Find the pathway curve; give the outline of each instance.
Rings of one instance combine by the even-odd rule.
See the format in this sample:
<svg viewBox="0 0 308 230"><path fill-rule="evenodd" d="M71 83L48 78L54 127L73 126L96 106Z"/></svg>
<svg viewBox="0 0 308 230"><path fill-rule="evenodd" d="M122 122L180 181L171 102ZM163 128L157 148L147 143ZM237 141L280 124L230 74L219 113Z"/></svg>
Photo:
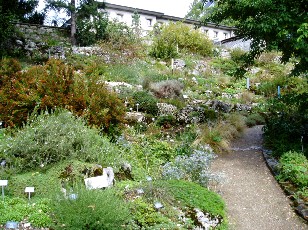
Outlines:
<svg viewBox="0 0 308 230"><path fill-rule="evenodd" d="M225 173L225 181L216 187L216 191L221 194L226 203L230 228L232 230L299 230L304 229L308 230L308 225L299 217L295 213L291 208L289 199L285 196L283 192L267 167L263 157L261 149L262 145L262 126L258 126L245 130L243 136L234 142L230 153L223 154L216 158L212 165L213 172L221 173Z"/></svg>

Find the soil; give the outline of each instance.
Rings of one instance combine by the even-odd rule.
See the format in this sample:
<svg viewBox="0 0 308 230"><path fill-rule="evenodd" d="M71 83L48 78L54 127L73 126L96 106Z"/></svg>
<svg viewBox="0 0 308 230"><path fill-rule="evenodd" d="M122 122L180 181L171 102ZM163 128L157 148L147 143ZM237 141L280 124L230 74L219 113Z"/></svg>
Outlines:
<svg viewBox="0 0 308 230"><path fill-rule="evenodd" d="M231 152L219 155L212 164L212 171L218 173L223 173L225 177L224 181L216 186L215 189L222 197L226 203L229 224L231 230L295 230L308 229L308 225L295 212L290 205L291 201L288 199L271 173L266 164L262 154L262 126L256 126L245 130L242 137L233 142Z"/></svg>

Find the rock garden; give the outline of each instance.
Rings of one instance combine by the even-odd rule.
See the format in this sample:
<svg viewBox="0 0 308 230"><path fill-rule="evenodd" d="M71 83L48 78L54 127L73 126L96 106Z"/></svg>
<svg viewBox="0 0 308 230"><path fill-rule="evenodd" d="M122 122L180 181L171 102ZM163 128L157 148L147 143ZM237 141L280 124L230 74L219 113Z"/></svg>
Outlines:
<svg viewBox="0 0 308 230"><path fill-rule="evenodd" d="M99 43L94 47L68 49L62 59L30 58L3 58L0 62L0 118L1 122L0 137L0 183L3 195L0 204L0 224L1 228L30 229L228 229L229 223L226 203L213 187L228 180L223 172L212 171L211 164L218 158L233 151L231 144L248 127L264 125L265 146L272 150L272 157L280 163L274 167L277 180L284 185L292 188L292 197L302 205L307 205L308 183L307 148L307 80L304 76L288 77L293 63L282 64L276 60L280 53L266 53L260 56L255 65L248 69L244 78L237 78L233 75L242 62L243 50L227 50L220 46L215 47L208 39L194 39L201 35L194 33L186 37L178 31L171 35L165 27L160 35L153 35L153 43L142 42L141 38L122 34L117 30L110 39ZM168 43L163 45L169 36L170 40L177 39L178 49ZM307 219L307 212L302 217Z"/></svg>

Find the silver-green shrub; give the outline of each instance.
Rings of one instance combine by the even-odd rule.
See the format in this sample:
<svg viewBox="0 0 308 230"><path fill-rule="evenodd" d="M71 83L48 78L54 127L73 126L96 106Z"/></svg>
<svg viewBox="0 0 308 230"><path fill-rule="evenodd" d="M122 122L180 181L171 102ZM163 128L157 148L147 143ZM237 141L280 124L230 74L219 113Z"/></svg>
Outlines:
<svg viewBox="0 0 308 230"><path fill-rule="evenodd" d="M167 80L165 81L158 82L156 83L150 84L150 90L156 97L161 98L172 98L170 99L177 98L182 98L182 91L184 87L182 83L176 80Z"/></svg>
<svg viewBox="0 0 308 230"><path fill-rule="evenodd" d="M9 166L22 170L29 170L39 166L41 167L68 159L74 159L97 162L105 164L115 162L114 158L117 157L118 148L105 137L101 136L98 130L88 127L83 119L75 117L73 114L65 110L58 110L51 113L41 113L40 115L30 117L29 123L19 130L13 135L5 135L0 144L0 152L6 160Z"/></svg>
<svg viewBox="0 0 308 230"><path fill-rule="evenodd" d="M202 148L193 150L192 154L188 156L177 156L173 162L166 163L163 167L162 174L163 178L168 179L178 179L176 180L184 179L192 181L200 184L206 187L210 180L218 180L215 175L210 172L210 166L212 161L216 156L213 151L209 146L203 146Z"/></svg>

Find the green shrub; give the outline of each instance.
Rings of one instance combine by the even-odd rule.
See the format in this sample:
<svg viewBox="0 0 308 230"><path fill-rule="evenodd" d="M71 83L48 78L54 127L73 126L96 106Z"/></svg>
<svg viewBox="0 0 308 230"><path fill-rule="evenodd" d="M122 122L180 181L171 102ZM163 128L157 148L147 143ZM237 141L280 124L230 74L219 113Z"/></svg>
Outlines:
<svg viewBox="0 0 308 230"><path fill-rule="evenodd" d="M268 100L266 105L268 111L265 118L266 122L264 129L265 141L266 145L274 151L275 156L279 157L285 152L292 150L295 151L299 151L304 147L304 154L308 156L307 146L308 120L308 103L307 99L308 97L308 93L291 93L285 95L280 98L273 98Z"/></svg>
<svg viewBox="0 0 308 230"><path fill-rule="evenodd" d="M166 128L174 126L176 123L176 118L172 115L167 115L165 116L159 116L156 121L156 123L158 126L162 126Z"/></svg>
<svg viewBox="0 0 308 230"><path fill-rule="evenodd" d="M150 55L156 58L166 59L173 58L177 56L177 46L181 52L187 52L195 54L199 54L203 56L211 56L213 46L211 41L202 33L181 22L175 23L169 23L154 31L154 40L151 48Z"/></svg>
<svg viewBox="0 0 308 230"><path fill-rule="evenodd" d="M146 113L150 114L154 116L157 115L158 112L157 99L146 91L139 91L135 93L134 92L133 96L135 107L138 102L139 106L139 111L142 111Z"/></svg>
<svg viewBox="0 0 308 230"><path fill-rule="evenodd" d="M94 44L101 40L103 40L106 36L106 29L108 25L108 18L106 14L99 14L97 15L87 19L83 18L79 20L77 20L77 25L78 29L76 35L77 43L82 46L89 46Z"/></svg>
<svg viewBox="0 0 308 230"><path fill-rule="evenodd" d="M88 161L96 161L108 158L108 157L113 158L118 154L116 148L110 143L108 139L99 135L98 130L87 127L84 120L74 117L70 112L63 110L58 110L50 114L42 114L38 116L31 116L28 124L21 129L13 136L5 136L0 145L0 152L5 153L5 158L10 166L18 169L25 170L34 169L40 166L44 166L67 159L80 159Z"/></svg>
<svg viewBox="0 0 308 230"><path fill-rule="evenodd" d="M280 165L280 169L278 177L277 177L279 181L286 182L284 181L289 181L296 185L299 189L307 189L308 187L308 161L306 157L301 153L290 151L285 153L281 156L281 157L279 161Z"/></svg>
<svg viewBox="0 0 308 230"><path fill-rule="evenodd" d="M58 194L57 198L54 200L52 208L54 221L55 223L53 227L55 229L85 229L83 230L107 229L116 230L125 228L125 223L129 222L131 218L130 211L124 201L115 195L113 190L89 190L81 189L77 191L77 200L63 199L65 198L59 199L62 194Z"/></svg>

